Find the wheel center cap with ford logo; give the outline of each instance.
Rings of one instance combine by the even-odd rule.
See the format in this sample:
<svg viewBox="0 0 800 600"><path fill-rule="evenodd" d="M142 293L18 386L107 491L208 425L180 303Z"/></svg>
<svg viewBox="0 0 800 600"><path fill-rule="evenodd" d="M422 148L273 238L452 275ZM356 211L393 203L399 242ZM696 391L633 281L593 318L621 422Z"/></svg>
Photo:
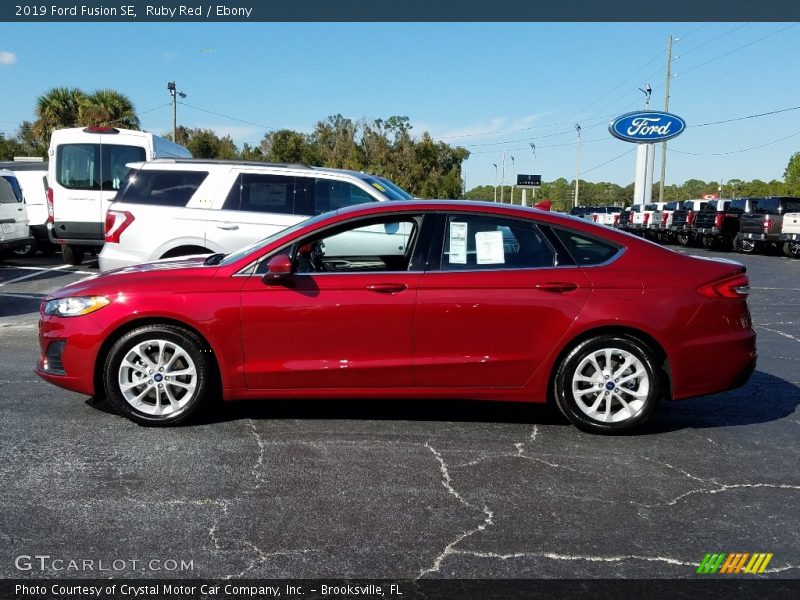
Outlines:
<svg viewBox="0 0 800 600"><path fill-rule="evenodd" d="M636 143L652 143L670 140L681 134L686 129L686 122L680 117L672 113L646 110L627 113L618 117L609 124L609 132L615 137L624 141Z"/></svg>

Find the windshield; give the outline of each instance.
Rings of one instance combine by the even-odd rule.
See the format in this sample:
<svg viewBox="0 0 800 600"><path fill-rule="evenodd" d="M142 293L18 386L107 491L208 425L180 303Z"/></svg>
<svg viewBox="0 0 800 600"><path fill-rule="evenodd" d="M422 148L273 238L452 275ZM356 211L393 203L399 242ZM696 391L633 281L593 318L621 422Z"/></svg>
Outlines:
<svg viewBox="0 0 800 600"><path fill-rule="evenodd" d="M413 197L397 185L382 177L370 176L363 176L362 180L380 192L385 196L391 200L405 200L412 199Z"/></svg>
<svg viewBox="0 0 800 600"><path fill-rule="evenodd" d="M283 236L290 234L311 223L328 218L331 213L316 216L302 221L242 248L226 256L223 260L218 263L222 266L231 264L251 253L260 250Z"/></svg>

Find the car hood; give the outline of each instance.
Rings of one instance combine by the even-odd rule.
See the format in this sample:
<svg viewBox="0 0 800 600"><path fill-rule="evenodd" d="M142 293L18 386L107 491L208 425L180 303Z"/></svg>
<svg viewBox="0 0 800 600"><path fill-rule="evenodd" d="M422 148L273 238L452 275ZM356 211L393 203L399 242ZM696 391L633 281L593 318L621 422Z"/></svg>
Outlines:
<svg viewBox="0 0 800 600"><path fill-rule="evenodd" d="M89 276L55 291L50 294L47 299L54 299L72 296L103 295L113 295L124 292L134 284L138 286L148 280L158 281L163 285L165 271L169 271L169 284L171 289L176 289L179 281L185 278L195 278L199 276L212 276L218 269L217 265L207 266L203 263L209 255L184 256L128 266Z"/></svg>

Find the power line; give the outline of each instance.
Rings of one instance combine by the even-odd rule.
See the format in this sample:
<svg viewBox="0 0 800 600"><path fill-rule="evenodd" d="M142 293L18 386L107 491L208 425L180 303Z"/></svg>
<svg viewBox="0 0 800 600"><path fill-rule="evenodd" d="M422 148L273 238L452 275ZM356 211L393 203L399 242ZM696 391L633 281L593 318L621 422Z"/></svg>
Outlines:
<svg viewBox="0 0 800 600"><path fill-rule="evenodd" d="M589 169L581 171L581 175L585 174L600 168L625 156L636 150L636 145L621 154L598 165Z"/></svg>
<svg viewBox="0 0 800 600"><path fill-rule="evenodd" d="M670 151L682 154L696 156L723 156L747 152L759 149L773 145L800 135L800 130L785 137L753 147L737 150L719 153L696 153L677 150L673 148L669 148Z"/></svg>
<svg viewBox="0 0 800 600"><path fill-rule="evenodd" d="M184 102L178 102L178 104L203 112L211 114L225 118L231 120L264 128L268 130L274 131L278 131L278 129L267 125L234 117L213 111L194 106Z"/></svg>
<svg viewBox="0 0 800 600"><path fill-rule="evenodd" d="M800 106L793 107L782 109L741 117L694 125L691 127L702 127L707 126L727 123L773 115L800 109Z"/></svg>

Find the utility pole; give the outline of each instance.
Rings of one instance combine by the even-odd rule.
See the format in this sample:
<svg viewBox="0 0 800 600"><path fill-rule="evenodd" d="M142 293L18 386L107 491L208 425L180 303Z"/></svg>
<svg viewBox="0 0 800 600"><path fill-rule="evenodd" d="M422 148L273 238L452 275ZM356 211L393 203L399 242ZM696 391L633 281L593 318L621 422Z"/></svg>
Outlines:
<svg viewBox="0 0 800 600"><path fill-rule="evenodd" d="M515 181L514 176L516 175L512 176L511 195L510 200L510 204L513 204L515 184L514 181ZM512 163L512 169L514 169L515 161L513 156L514 155L510 156Z"/></svg>
<svg viewBox="0 0 800 600"><path fill-rule="evenodd" d="M505 167L505 163L506 151L503 152L502 163L501 177L500 188L500 203L504 203L504 185Z"/></svg>
<svg viewBox="0 0 800 600"><path fill-rule="evenodd" d="M536 145L533 143L529 143L532 150L533 156L533 169L532 174L535 175L536 173ZM536 204L535 200L536 196L536 187L533 187L532 192L532 200L531 204L534 205Z"/></svg>
<svg viewBox="0 0 800 600"><path fill-rule="evenodd" d="M671 34L668 39L665 91L665 112L669 111L670 88L671 74L672 52L673 38ZM659 202L664 202L664 193L666 166L667 141L663 141L661 151L661 171L659 187Z"/></svg>
<svg viewBox="0 0 800 600"><path fill-rule="evenodd" d="M579 189L580 167L580 153L581 131L581 126L577 122L574 126L576 130L577 134L577 147L576 170L575 192L574 197L574 207L577 207L579 204Z"/></svg>

